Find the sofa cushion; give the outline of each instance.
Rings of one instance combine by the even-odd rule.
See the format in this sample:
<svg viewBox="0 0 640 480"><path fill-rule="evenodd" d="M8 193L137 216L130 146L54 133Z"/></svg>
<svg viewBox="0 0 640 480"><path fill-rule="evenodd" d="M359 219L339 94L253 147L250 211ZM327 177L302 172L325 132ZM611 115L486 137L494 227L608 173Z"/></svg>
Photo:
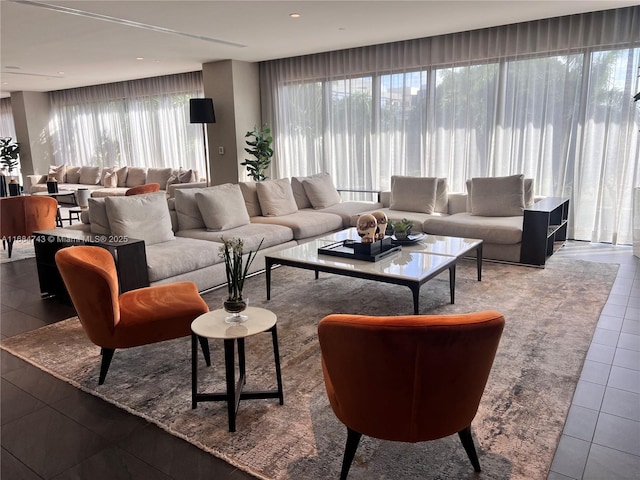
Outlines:
<svg viewBox="0 0 640 480"><path fill-rule="evenodd" d="M161 189L165 190L167 183L173 172L173 168L148 168L146 176L146 183L158 183Z"/></svg>
<svg viewBox="0 0 640 480"><path fill-rule="evenodd" d="M128 168L130 167L124 166L122 167L114 167L113 170L117 175L118 181L117 187L126 187L126 183L128 172Z"/></svg>
<svg viewBox="0 0 640 480"><path fill-rule="evenodd" d="M105 197L106 210L112 235L145 240L145 244L150 245L175 239L174 238L165 192L158 192L149 194L119 197Z"/></svg>
<svg viewBox="0 0 640 480"><path fill-rule="evenodd" d="M205 228L205 224L198 206L195 196L196 192L201 191L201 188L195 188L193 189L179 189L175 190L175 209L179 230L184 230Z"/></svg>
<svg viewBox="0 0 640 480"><path fill-rule="evenodd" d="M66 181L66 165L64 164L62 165L51 165L49 168L49 177L53 176L56 180L57 182L62 183Z"/></svg>
<svg viewBox="0 0 640 480"><path fill-rule="evenodd" d="M256 186L256 182L240 182L239 184L242 194L244 198L246 208L250 217L262 215Z"/></svg>
<svg viewBox="0 0 640 480"><path fill-rule="evenodd" d="M448 214L448 182L446 178L437 178L436 197L434 212L441 213Z"/></svg>
<svg viewBox="0 0 640 480"><path fill-rule="evenodd" d="M66 170L66 183L77 184L79 183L80 177L80 171L81 167L79 166L68 166Z"/></svg>
<svg viewBox="0 0 640 480"><path fill-rule="evenodd" d="M306 193L302 182L311 177L291 177L291 184L292 190L296 204L299 210L313 207Z"/></svg>
<svg viewBox="0 0 640 480"><path fill-rule="evenodd" d="M255 251L262 241L262 250L273 246L277 246L293 240L293 232L290 228L280 225L251 223L251 224L239 226L225 231L214 232L203 229L181 230L176 233L176 237L185 237L218 242L222 243L225 239L236 238L242 239L244 246L244 252Z"/></svg>
<svg viewBox="0 0 640 480"><path fill-rule="evenodd" d="M342 229L342 218L338 215L316 211L304 210L285 215L268 217L265 216L255 217L251 219L252 223L260 223L286 226L292 230L294 239L299 240L314 237Z"/></svg>
<svg viewBox="0 0 640 480"><path fill-rule="evenodd" d="M437 186L437 178L432 177L391 176L391 199L390 208L394 210L400 210L431 214L435 211Z"/></svg>
<svg viewBox="0 0 640 480"><path fill-rule="evenodd" d="M138 186L147 183L147 172L145 168L139 167L128 167L127 176L125 186L130 187Z"/></svg>
<svg viewBox="0 0 640 480"><path fill-rule="evenodd" d="M79 184L92 185L98 185L100 181L101 175L101 171L100 167L94 166L81 166L80 171Z"/></svg>
<svg viewBox="0 0 640 480"><path fill-rule="evenodd" d="M256 187L261 209L263 216L279 216L294 213L298 210L289 179L285 178L278 180L270 180L258 182Z"/></svg>
<svg viewBox="0 0 640 480"><path fill-rule="evenodd" d="M324 174L317 175L304 179L302 183L306 194L310 202L314 209L319 209L329 207L341 203L342 199L335 187L331 177L328 173L322 173Z"/></svg>
<svg viewBox="0 0 640 480"><path fill-rule="evenodd" d="M394 210L386 207L376 209L382 212L387 216L389 222L398 222L404 219L411 221L413 223L412 232L417 233L422 231L423 222L428 219L434 217L440 217L447 216L447 214L433 213L429 214L411 211ZM350 226L357 227L357 220L359 215L353 215L350 220Z"/></svg>
<svg viewBox="0 0 640 480"><path fill-rule="evenodd" d="M524 199L524 177L522 174L503 177L480 177L471 179L471 188L470 192L471 202L471 211L472 215L488 216L511 216L522 215L525 206Z"/></svg>
<svg viewBox="0 0 640 480"><path fill-rule="evenodd" d="M88 201L88 213L91 233L103 235L108 235L111 233L104 198L96 198L90 197Z"/></svg>
<svg viewBox="0 0 640 480"><path fill-rule="evenodd" d="M343 228L349 228L351 226L351 218L360 214L382 208L382 203L361 201L362 202L354 201L346 201L318 210L315 209L312 211L330 213L338 215L343 219Z"/></svg>
<svg viewBox="0 0 640 480"><path fill-rule="evenodd" d="M452 215L439 217L435 216L426 219L423 223L422 228L425 233L466 238L477 238L489 243L510 245L520 243L522 238L523 216L497 216L493 217L479 216L466 212Z"/></svg>
<svg viewBox="0 0 640 480"><path fill-rule="evenodd" d="M157 243L152 245L146 245L146 253L149 279L151 283L179 275L196 271L222 262L219 253L220 244L216 242L176 237L173 241Z"/></svg>
<svg viewBox="0 0 640 480"><path fill-rule="evenodd" d="M249 215L246 208L242 194L238 185L229 184L225 184L196 191L195 196L196 201L204 222L207 229L213 231L221 231L236 227L250 223Z"/></svg>
<svg viewBox="0 0 640 480"><path fill-rule="evenodd" d="M99 188L91 190L91 196L95 198L110 196L124 196L129 189L128 187L105 187L103 188Z"/></svg>

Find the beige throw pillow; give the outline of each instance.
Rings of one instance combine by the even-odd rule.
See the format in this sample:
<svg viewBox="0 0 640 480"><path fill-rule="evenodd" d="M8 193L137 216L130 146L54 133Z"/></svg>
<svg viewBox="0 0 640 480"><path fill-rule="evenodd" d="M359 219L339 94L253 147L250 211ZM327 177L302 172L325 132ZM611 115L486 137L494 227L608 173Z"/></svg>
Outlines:
<svg viewBox="0 0 640 480"><path fill-rule="evenodd" d="M434 212L438 213L448 213L448 182L446 178L437 178L436 200Z"/></svg>
<svg viewBox="0 0 640 480"><path fill-rule="evenodd" d="M503 177L480 177L471 179L471 188L469 193L471 200L471 214L483 216L516 216L523 215L523 211L525 206L524 195L524 176L521 174Z"/></svg>
<svg viewBox="0 0 640 480"><path fill-rule="evenodd" d="M294 197L297 207L299 210L313 207L304 189L303 182L306 178L307 179L311 177L291 177L291 186Z"/></svg>
<svg viewBox="0 0 640 480"><path fill-rule="evenodd" d="M341 196L335 187L331 177L327 172L319 175L315 175L307 178L302 181L302 185L309 200L314 209L319 209L329 207L338 204L342 202Z"/></svg>
<svg viewBox="0 0 640 480"><path fill-rule="evenodd" d="M166 186L169 179L172 175L173 169L171 168L148 168L147 170L145 183L158 183L162 188Z"/></svg>
<svg viewBox="0 0 640 480"><path fill-rule="evenodd" d="M199 209L195 196L196 193L204 189L195 188L193 189L175 189L175 208L179 230L200 229L205 228L205 224Z"/></svg>
<svg viewBox="0 0 640 480"><path fill-rule="evenodd" d="M195 198L207 230L212 231L221 231L249 224L250 220L239 185L227 184L217 186L204 189L199 189L195 194Z"/></svg>
<svg viewBox="0 0 640 480"><path fill-rule="evenodd" d="M258 195L257 193L256 182L240 182L239 184L242 194L244 198L246 208L250 217L261 216L262 212L260 206Z"/></svg>
<svg viewBox="0 0 640 480"><path fill-rule="evenodd" d="M82 166L80 169L80 174L79 183L87 185L98 185L100 181L101 175L101 171L100 167L94 166Z"/></svg>
<svg viewBox="0 0 640 480"><path fill-rule="evenodd" d="M120 187L126 187L126 183L128 171L128 167L126 166L122 166L124 167L115 167L113 168L113 172L117 174L118 182L117 186Z"/></svg>
<svg viewBox="0 0 640 480"><path fill-rule="evenodd" d="M144 240L147 245L151 245L175 239L165 192L147 194L128 196L111 196L105 197L105 202L111 235Z"/></svg>
<svg viewBox="0 0 640 480"><path fill-rule="evenodd" d="M104 176L103 185L107 188L116 188L118 184L118 178L116 173L114 172L106 172Z"/></svg>
<svg viewBox="0 0 640 480"><path fill-rule="evenodd" d="M80 179L80 171L81 167L77 166L74 167L70 166L66 168L66 183L74 184L78 184Z"/></svg>
<svg viewBox="0 0 640 480"><path fill-rule="evenodd" d="M415 212L430 214L434 213L436 202L437 182L438 178L432 177L391 176L391 192L390 209L397 210Z"/></svg>
<svg viewBox="0 0 640 480"><path fill-rule="evenodd" d="M284 179L263 181L256 184L256 187L262 213L265 216L281 216L297 212L298 208L294 197L291 185L288 179Z"/></svg>
<svg viewBox="0 0 640 480"><path fill-rule="evenodd" d="M131 187L138 186L147 183L147 172L146 168L138 167L128 167L126 182L125 187Z"/></svg>
<svg viewBox="0 0 640 480"><path fill-rule="evenodd" d="M105 202L105 197L94 198L90 197L88 200L88 214L91 232L94 234L105 235L110 235L110 231L109 220L107 214Z"/></svg>
<svg viewBox="0 0 640 480"><path fill-rule="evenodd" d="M66 178L66 166L65 164L57 166L53 165L52 164L49 168L49 177L53 176L54 178L55 176L56 181L60 183L64 183Z"/></svg>

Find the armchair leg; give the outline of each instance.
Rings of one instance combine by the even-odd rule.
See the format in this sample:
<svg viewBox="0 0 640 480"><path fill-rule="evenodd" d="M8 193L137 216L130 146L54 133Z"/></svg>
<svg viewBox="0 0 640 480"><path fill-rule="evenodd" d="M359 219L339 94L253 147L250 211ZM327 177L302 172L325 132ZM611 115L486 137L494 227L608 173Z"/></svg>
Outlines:
<svg viewBox="0 0 640 480"><path fill-rule="evenodd" d="M459 437L471 463L476 473L477 472L481 472L481 470L478 458L474 444L471 432L471 426L469 426L464 429L458 432Z"/></svg>
<svg viewBox="0 0 640 480"><path fill-rule="evenodd" d="M104 383L109 367L115 351L115 349L102 348L101 351L102 359L99 380L99 385L102 385Z"/></svg>
<svg viewBox="0 0 640 480"><path fill-rule="evenodd" d="M340 480L346 480L354 457L361 438L362 434L351 429L347 427L348 434L345 449L343 460L341 473Z"/></svg>
<svg viewBox="0 0 640 480"><path fill-rule="evenodd" d="M209 347L208 340L206 337L198 336L198 337L205 360L207 366L211 366L210 352Z"/></svg>
<svg viewBox="0 0 640 480"><path fill-rule="evenodd" d="M9 238L8 240L7 238L8 252L8 258L11 258L12 251L14 240L13 238ZM4 239L3 242L4 244Z"/></svg>

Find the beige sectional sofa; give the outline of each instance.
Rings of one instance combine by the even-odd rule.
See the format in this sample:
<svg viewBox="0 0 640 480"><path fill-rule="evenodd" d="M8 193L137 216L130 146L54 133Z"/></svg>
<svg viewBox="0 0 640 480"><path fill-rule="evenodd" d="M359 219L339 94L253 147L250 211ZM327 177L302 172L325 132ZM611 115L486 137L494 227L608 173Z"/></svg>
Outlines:
<svg viewBox="0 0 640 480"><path fill-rule="evenodd" d="M167 200L163 192L125 197L110 196L90 199L88 213L82 216L83 223L64 228L84 231L89 236L103 235L107 237L141 239L145 241L146 260L150 285L187 280L194 281L201 292L226 283L224 263L219 253L224 239L239 238L243 240L245 254L257 248L262 240L262 246L251 268L251 273L264 269L264 254L290 247L347 227L354 212L360 212L383 207L379 202L343 202L328 176L324 174L311 177L265 181L258 184L251 182L175 190L175 198ZM301 188L307 181L320 183L308 189L314 196L315 208ZM296 184L297 198L293 194L292 183Z"/></svg>
<svg viewBox="0 0 640 480"><path fill-rule="evenodd" d="M167 168L119 167L113 167L103 168L95 166L78 166L61 165L57 166L51 166L47 175L27 175L24 179L24 190L28 193L47 191L47 179L52 176L58 183L58 189L74 191L83 188L89 190L92 197L123 196L129 188L149 183L158 183L161 190L166 192L168 197L172 199L176 188L194 188L206 186L206 180L199 178L198 171Z"/></svg>

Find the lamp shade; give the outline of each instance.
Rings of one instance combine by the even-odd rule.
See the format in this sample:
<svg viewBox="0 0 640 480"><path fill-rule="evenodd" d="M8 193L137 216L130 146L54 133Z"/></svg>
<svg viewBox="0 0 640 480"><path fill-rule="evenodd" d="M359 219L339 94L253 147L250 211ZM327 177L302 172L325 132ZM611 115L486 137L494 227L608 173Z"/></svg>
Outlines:
<svg viewBox="0 0 640 480"><path fill-rule="evenodd" d="M216 123L212 98L190 98L190 123Z"/></svg>

